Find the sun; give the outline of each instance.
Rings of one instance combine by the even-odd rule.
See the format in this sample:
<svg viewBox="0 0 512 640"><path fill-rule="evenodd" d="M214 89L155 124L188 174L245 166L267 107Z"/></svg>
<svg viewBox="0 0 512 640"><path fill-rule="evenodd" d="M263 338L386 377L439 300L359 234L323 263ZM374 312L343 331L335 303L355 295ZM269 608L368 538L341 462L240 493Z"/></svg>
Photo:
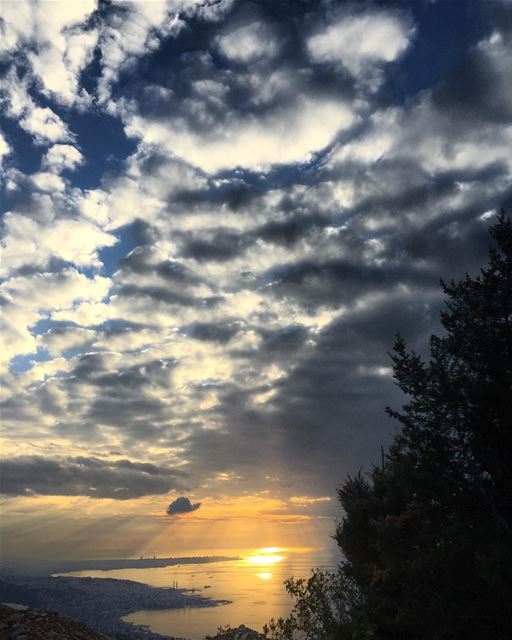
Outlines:
<svg viewBox="0 0 512 640"><path fill-rule="evenodd" d="M268 547L257 550L258 552L245 558L245 561L249 564L263 566L271 566L283 561L287 557L278 553L285 550L280 548L274 547Z"/></svg>

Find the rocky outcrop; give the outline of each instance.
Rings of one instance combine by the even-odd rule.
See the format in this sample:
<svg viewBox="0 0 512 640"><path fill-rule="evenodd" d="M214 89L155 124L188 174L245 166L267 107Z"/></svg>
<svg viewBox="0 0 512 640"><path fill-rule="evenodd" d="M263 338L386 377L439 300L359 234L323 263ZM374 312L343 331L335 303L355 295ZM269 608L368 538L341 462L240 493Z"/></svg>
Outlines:
<svg viewBox="0 0 512 640"><path fill-rule="evenodd" d="M214 636L206 636L205 640L267 640L266 636L254 630L249 628L242 624L238 627L234 628L226 627L228 628L220 628L218 634Z"/></svg>
<svg viewBox="0 0 512 640"><path fill-rule="evenodd" d="M23 610L0 604L0 638L7 640L107 640L105 636L100 634L81 623L68 619L50 611L34 609Z"/></svg>

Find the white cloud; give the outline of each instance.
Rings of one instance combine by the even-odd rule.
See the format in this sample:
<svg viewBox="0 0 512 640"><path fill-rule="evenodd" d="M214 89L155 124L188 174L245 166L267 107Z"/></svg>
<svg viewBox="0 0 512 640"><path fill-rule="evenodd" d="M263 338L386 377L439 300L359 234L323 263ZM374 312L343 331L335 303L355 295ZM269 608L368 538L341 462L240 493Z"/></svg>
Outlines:
<svg viewBox="0 0 512 640"><path fill-rule="evenodd" d="M12 152L12 148L11 147L1 132L0 133L0 169L2 168L3 162L6 157Z"/></svg>
<svg viewBox="0 0 512 640"><path fill-rule="evenodd" d="M397 17L381 13L340 20L309 40L308 52L315 61L344 64L356 74L356 98L351 102L314 83L326 69L258 64L264 55L276 55L280 44L261 22L224 32L214 42L225 57L220 70L202 53L185 68L177 64L197 113L174 103L168 120L151 121L126 109L123 113L128 132L141 138L137 152L125 161L122 175L109 177L97 188L83 192L58 176L62 170L75 168L83 159L58 115L34 103L34 85L10 75L8 112L41 143L50 144L39 171L28 177L9 169L21 197L27 189L43 191L20 199L19 211L5 215L4 275L23 274L1 284L7 303L5 337L9 357L46 348L52 358L69 349L110 352L98 358L97 377L107 370L112 377L132 367L145 379L166 360L160 383L148 382L146 400L162 400L162 412L155 421L143 406L116 431L115 422L102 431L121 448L146 447L167 458L171 440L182 464L201 449L179 450L180 437L204 435L215 426L229 432L231 421L243 432L245 421L233 415L259 403L257 417L276 409L295 368L307 370L317 356L314 343L325 345L334 321L391 298L385 286L351 284L352 270L364 279L367 266L393 262L389 278L400 277L421 261L432 270L439 268L428 255L437 239L428 237L411 260L406 252L414 243L401 244L402 225L412 238L411 226L427 225L433 216L469 211L493 190L498 182L479 178L450 191L451 170L494 165L506 192L511 176L502 167L511 165L512 130L501 123L463 129L456 112L436 105L435 94L424 92L406 105L366 114L373 108L359 82L404 52L412 32ZM56 440L55 423L62 418L84 433L93 407L112 398L83 380L48 376L77 367L79 357L36 364L28 374L14 375L19 396L14 398L31 412L24 435L33 425ZM113 99L109 86L136 58L159 47L162 35L181 26L173 17L180 7L192 13L194 1L150 3L117 2L125 11L110 11L99 41L105 52L102 90L107 104ZM36 76L48 74L39 87L62 103L85 100L72 75L85 64L95 33L57 27L43 28L63 38L59 46L41 40L31 59ZM295 185L261 192L241 173L214 178L204 174L238 166L264 170L274 164L301 162L336 139L337 132L349 128L357 119L367 118L351 139L335 147L319 171L309 170ZM150 244L131 252L133 269L121 262L112 279L87 277L76 270L100 267L98 249L117 242L112 231L139 218L149 225L143 236ZM507 77L507 43L490 38L478 49L490 57L486 70ZM355 368L343 355L329 373L353 372L376 381L389 371L373 358ZM293 354L272 345L272 333L279 335L294 324L305 331ZM300 489L290 502L302 508L329 502L322 490ZM41 318L84 326L56 330L34 337L33 324ZM20 24L31 34L33 17L20 2ZM213 248L209 258L189 250L195 240ZM177 98L179 91L158 87L162 104ZM215 339L215 329L234 327L228 343ZM510 82L497 93L501 107L510 99ZM121 385L127 405L132 401L128 375ZM192 122L196 118L213 123L200 134ZM112 328L89 328L110 319L119 321ZM62 263L76 265L53 273L41 273ZM408 297L408 283L391 295ZM421 291L421 300L427 310L431 294ZM362 324L361 339L376 336ZM206 325L205 333L191 331L194 324ZM249 64L245 71L240 64L229 68L228 60ZM342 265L332 278L329 263ZM232 96L245 95L244 109ZM226 260L214 250L226 245ZM192 477L199 467L192 459Z"/></svg>
<svg viewBox="0 0 512 640"><path fill-rule="evenodd" d="M110 219L106 193L99 189L85 191L83 196L78 200L78 209L83 216L93 221L97 224L102 226L107 224Z"/></svg>
<svg viewBox="0 0 512 640"><path fill-rule="evenodd" d="M252 61L262 58L266 59L275 56L279 49L279 45L274 35L266 23L258 22L253 23L233 29L222 35L216 38L216 42L219 49L222 54L231 60L246 62Z"/></svg>
<svg viewBox="0 0 512 640"><path fill-rule="evenodd" d="M20 308L12 304L4 304L2 315L0 321L0 329L2 337L2 344L0 364L3 371L11 359L16 356L32 353L36 351L37 347L35 338L29 329L30 325L37 321L38 315L32 311L28 314L23 312Z"/></svg>
<svg viewBox="0 0 512 640"><path fill-rule="evenodd" d="M367 126L364 134L347 143L335 147L329 157L327 165L331 166L343 162L359 162L365 165L369 165L381 159L386 158L395 144L400 128L400 122L403 117L403 111L398 108L392 108L372 114L367 122Z"/></svg>
<svg viewBox="0 0 512 640"><path fill-rule="evenodd" d="M72 105L78 100L86 100L86 93L78 87L79 74L91 59L98 35L95 30L84 30L84 21L95 11L97 4L96 0L56 0L52 2L20 0L16 2L2 2L1 15L5 22L5 28L3 51L12 54L19 47L30 45L33 49L27 54L32 70L40 85L43 93L50 95L63 104Z"/></svg>
<svg viewBox="0 0 512 640"><path fill-rule="evenodd" d="M58 273L42 273L31 276L11 278L0 285L0 292L6 301L3 316L2 336L4 340L4 364L15 356L34 352L37 348L36 338L30 332L29 327L50 311L70 309L78 301L96 302L102 300L107 294L110 287L110 279L99 276L90 279L70 267Z"/></svg>
<svg viewBox="0 0 512 640"><path fill-rule="evenodd" d="M57 330L53 329L44 334L37 337L37 344L47 349L50 354L54 357L60 356L65 351L71 349L77 349L84 348L94 342L96 335L95 331L78 327L68 327L62 330Z"/></svg>
<svg viewBox="0 0 512 640"><path fill-rule="evenodd" d="M48 107L40 107L34 106L28 103L26 113L19 122L20 126L35 137L35 141L43 144L47 142L64 142L70 140L71 136L67 127L61 119Z"/></svg>
<svg viewBox="0 0 512 640"><path fill-rule="evenodd" d="M137 152L127 160L125 174L111 181L106 190L97 189L85 191L76 203L82 215L106 229L115 229L141 217L141 211L145 221L155 223L161 213L165 213L166 202L176 191L200 189L206 187L208 181L193 168L174 158L168 158L157 163L149 175L141 170L140 165L155 151L148 145L140 144ZM169 224L168 216L164 223Z"/></svg>
<svg viewBox="0 0 512 640"><path fill-rule="evenodd" d="M0 160L11 153L11 148L9 144L1 132L0 133Z"/></svg>
<svg viewBox="0 0 512 640"><path fill-rule="evenodd" d="M99 42L102 53L101 61L102 73L98 87L98 97L100 102L106 104L111 111L116 112L117 106L111 99L111 85L117 80L120 70L128 66L134 59L157 49L164 38L178 34L186 25L186 19L196 15L205 20L214 21L220 20L233 3L233 0L222 0L212 3L197 2L199 0L152 0L151 2L135 0L114 0L113 4L123 8L125 12L115 14L107 25L103 25Z"/></svg>
<svg viewBox="0 0 512 640"><path fill-rule="evenodd" d="M143 211L145 220L153 220L164 207L164 203L136 180L126 177L122 177L116 181L115 185L109 193L106 201L108 205L108 217L109 219L107 227L113 229L127 224L140 217ZM101 212L101 206L100 209L96 208L96 213ZM92 210L89 205L88 211Z"/></svg>
<svg viewBox="0 0 512 640"><path fill-rule="evenodd" d="M28 92L27 78L20 79L12 69L0 81L0 88L3 92L3 97L6 107L6 116L15 119L22 128L34 137L35 144L43 144L69 141L72 137L65 122L49 107L41 107L36 104Z"/></svg>
<svg viewBox="0 0 512 640"><path fill-rule="evenodd" d="M390 62L398 58L408 47L413 31L404 21L393 15L382 12L352 17L346 17L329 26L325 30L314 35L307 41L308 50L312 59L317 62L330 62L341 63L354 74L359 73L365 65L384 62Z"/></svg>
<svg viewBox="0 0 512 640"><path fill-rule="evenodd" d="M381 160L405 160L412 167L421 167L427 174L434 175L441 171L473 170L497 163L508 166L508 176L503 177L506 182L512 173L512 127L505 124L489 122L481 123L477 126L468 125L467 119L461 116L460 107L445 109L437 103L435 95L425 90L416 101L405 107L394 107L372 113L362 134L342 145L335 146L326 161L326 168L333 169L347 163L357 162L368 168ZM493 95L488 102L512 113L512 93L508 79L508 72L503 62L507 55L512 58L501 39L492 36L479 43L477 50L485 64L486 74L493 79ZM479 117L478 113L470 113L468 117ZM393 185L378 185L381 190Z"/></svg>
<svg viewBox="0 0 512 640"><path fill-rule="evenodd" d="M162 38L180 31L185 25L179 16L200 15L203 19L218 20L232 3L232 0L223 0L211 6L192 0L113 0L112 6L121 10L110 12L108 22L103 22L99 27L86 25L98 6L97 0L8 0L0 3L0 16L4 19L0 42L0 53L12 58L17 50L30 45L31 49L27 54L36 88L46 95L67 106L77 105L81 108L87 108L92 99L84 88L79 86L80 74L91 61L96 45L101 49L102 74L99 80L98 95L101 102L109 103L111 84L116 81L120 70L134 59L158 48ZM109 108L115 111L115 105L110 103Z"/></svg>
<svg viewBox="0 0 512 640"><path fill-rule="evenodd" d="M116 237L102 230L89 221L82 219L69 219L53 220L42 223L24 215L10 213L5 216L5 236L2 242L2 251L1 272L6 275L27 264L44 269L52 257L83 267L100 267L97 251L100 247L111 246L117 242ZM60 179L52 174L39 174L43 176Z"/></svg>
<svg viewBox="0 0 512 640"><path fill-rule="evenodd" d="M63 48L47 47L37 53L29 56L34 73L42 83L44 93L51 95L64 104L71 105L80 99L86 105L89 99L85 91L79 88L78 83L80 72L92 58L93 49L96 44L98 35L96 31L78 34L67 37Z"/></svg>
<svg viewBox="0 0 512 640"><path fill-rule="evenodd" d="M101 301L108 293L111 283L110 279L99 275L90 278L73 268L69 267L57 273L39 273L32 276L21 276L11 278L0 285L0 289L9 301L14 301L21 307L33 309L53 310L70 308L76 300L85 301Z"/></svg>
<svg viewBox="0 0 512 640"><path fill-rule="evenodd" d="M144 142L161 148L208 172L214 172L226 168L244 167L263 170L275 164L302 162L309 160L312 153L320 150L330 143L339 131L348 128L354 121L355 116L348 104L340 101L314 99L310 97L304 97L281 109L273 111L265 117L244 117L233 114L230 121L222 130L208 136L186 128L186 123L170 121L164 124L147 120L139 116L128 116L126 130L129 135L140 137Z"/></svg>
<svg viewBox="0 0 512 640"><path fill-rule="evenodd" d="M107 102L110 97L110 85L117 80L119 72L129 60L158 48L160 42L160 38L179 31L183 25L178 17L179 3L170 3L165 0L155 0L151 2L142 2L130 0L117 0L113 3L124 8L126 12L114 15L109 25L104 26L100 37L102 73L98 88L98 97L101 102Z"/></svg>
<svg viewBox="0 0 512 640"><path fill-rule="evenodd" d="M52 311L51 316L52 320L59 321L75 322L84 326L100 324L110 319L119 317L111 300L109 303L95 302L81 302L71 309Z"/></svg>
<svg viewBox="0 0 512 640"><path fill-rule="evenodd" d="M43 160L43 165L46 166L54 171L59 172L65 169L75 169L83 160L82 154L80 152L77 148L71 145L63 144L55 144L47 152Z"/></svg>
<svg viewBox="0 0 512 640"><path fill-rule="evenodd" d="M45 192L52 193L65 190L65 185L64 180L60 177L52 173L46 172L39 172L31 176L31 177L34 184L40 191Z"/></svg>
<svg viewBox="0 0 512 640"><path fill-rule="evenodd" d="M29 40L34 31L35 27L34 16L32 10L32 4L27 0L2 2L0 6L0 16L3 20L2 27L2 36L0 39L0 52L4 54L12 51L24 41Z"/></svg>

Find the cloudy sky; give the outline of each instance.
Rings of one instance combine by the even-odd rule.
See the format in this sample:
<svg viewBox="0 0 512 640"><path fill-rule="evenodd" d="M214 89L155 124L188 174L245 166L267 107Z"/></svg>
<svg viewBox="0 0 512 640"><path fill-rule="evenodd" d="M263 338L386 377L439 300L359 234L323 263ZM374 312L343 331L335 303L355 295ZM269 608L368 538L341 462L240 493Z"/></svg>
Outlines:
<svg viewBox="0 0 512 640"><path fill-rule="evenodd" d="M334 490L346 475L374 461L396 426L385 417L384 406L402 401L391 377L388 352L398 330L421 352L431 331L438 331L439 280L478 270L487 252L486 229L497 207L512 203L512 1L504 0L428 0L348 2L327 0L93 0L55 1L3 0L0 11L2 247L0 297L3 306L2 419L3 545L7 556L178 554L185 551L283 544L326 545L338 510Z"/></svg>

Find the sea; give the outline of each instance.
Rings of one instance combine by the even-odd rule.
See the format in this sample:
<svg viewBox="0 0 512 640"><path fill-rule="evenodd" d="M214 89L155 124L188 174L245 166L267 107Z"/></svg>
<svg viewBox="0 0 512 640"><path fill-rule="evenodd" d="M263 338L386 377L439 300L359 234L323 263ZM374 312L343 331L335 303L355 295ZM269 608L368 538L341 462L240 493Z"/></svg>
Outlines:
<svg viewBox="0 0 512 640"><path fill-rule="evenodd" d="M81 571L64 574L80 577L111 578L132 580L157 587L174 587L187 590L198 595L216 600L230 600L229 604L207 607L196 607L162 610L137 611L124 617L124 621L146 626L156 633L195 640L202 640L207 635L215 635L219 627L236 627L242 624L259 631L272 618L287 617L294 603L283 585L287 577L304 578L309 576L313 568L332 570L336 567L339 557L331 550L265 548L265 549L240 550L235 560L225 560L204 564L189 564L152 568L121 569L105 571Z"/></svg>

